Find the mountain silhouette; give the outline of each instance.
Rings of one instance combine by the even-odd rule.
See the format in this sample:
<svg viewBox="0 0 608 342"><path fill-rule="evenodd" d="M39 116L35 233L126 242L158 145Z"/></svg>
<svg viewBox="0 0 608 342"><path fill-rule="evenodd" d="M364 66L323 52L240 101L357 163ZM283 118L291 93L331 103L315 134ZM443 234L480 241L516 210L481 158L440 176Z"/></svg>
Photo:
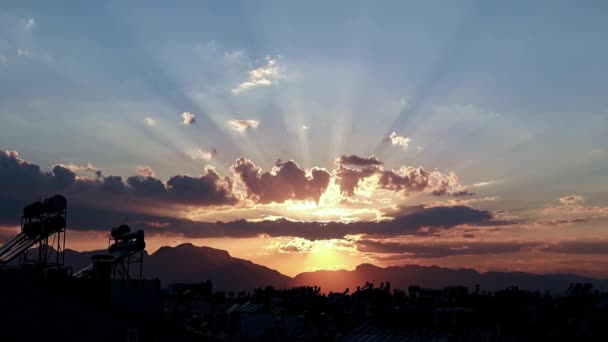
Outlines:
<svg viewBox="0 0 608 342"><path fill-rule="evenodd" d="M291 282L291 278L267 267L259 265L247 260L231 257L227 251L206 247L199 247L187 243L172 247L163 247L148 257L144 259L144 273L146 277L155 277L160 279L165 283L192 283L212 280L214 289L229 290L250 290L255 287L262 287L270 285L280 288L288 287Z"/></svg>
<svg viewBox="0 0 608 342"><path fill-rule="evenodd" d="M425 288L438 288L461 285L473 289L478 283L482 290L492 291L504 289L511 286L517 286L522 289L534 291L543 291L547 290L553 293L563 293L571 283L593 283L598 289L608 289L608 280L601 280L570 274L544 274L540 275L521 272L491 272L481 273L472 269L451 269L432 266L409 265L403 266L380 267L369 264L362 264L352 271L341 270L335 271L320 271L300 273L293 279L292 286L318 285L322 287L324 291L342 291L346 288L351 288L371 282L378 285L382 282L390 282L392 287L404 289L411 285L418 285Z"/></svg>
<svg viewBox="0 0 608 342"><path fill-rule="evenodd" d="M595 279L572 274L533 274L521 272L489 272L481 273L472 269L453 269L431 266L406 265L402 266L380 267L369 264L361 264L353 271L343 270L330 271L324 270L301 273L292 278L270 268L242 259L232 257L227 251L208 247L200 247L187 243L172 247L163 247L151 254L144 253L144 277L149 278L160 278L165 286L174 283L195 283L211 280L215 290L248 290L269 285L279 288L302 286L320 286L323 292L341 292L348 287L352 292L357 286L361 286L368 282L372 282L378 285L382 282L390 282L392 287L404 289L411 285L418 285L425 288L438 288L461 285L473 289L478 283L482 290L491 291L500 290L512 286L534 291L549 291L553 293L563 293L571 283L593 283L597 289L608 289L608 280ZM90 257L107 251L78 252L71 250L66 250L65 258L66 264L76 270L90 263Z"/></svg>

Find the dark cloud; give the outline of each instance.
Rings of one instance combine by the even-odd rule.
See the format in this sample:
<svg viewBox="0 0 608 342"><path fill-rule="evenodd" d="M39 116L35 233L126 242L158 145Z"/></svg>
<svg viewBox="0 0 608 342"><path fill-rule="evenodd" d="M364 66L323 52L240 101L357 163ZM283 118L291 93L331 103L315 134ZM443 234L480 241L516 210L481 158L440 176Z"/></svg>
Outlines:
<svg viewBox="0 0 608 342"><path fill-rule="evenodd" d="M379 221L346 223L338 222L301 222L282 219L271 221L252 222L244 220L239 220L228 222L200 222L178 219L140 215L131 217L129 221L153 230L160 226L164 227L164 231L184 235L191 238L233 237L243 238L247 237L266 236L276 237L285 236L301 237L311 240L336 239L343 238L348 235L356 235L360 234L371 237L418 236L437 235L440 231L464 224L474 225L491 221L492 216L489 212L462 206L456 207L436 207L432 208L412 207L410 212L391 220Z"/></svg>
<svg viewBox="0 0 608 342"><path fill-rule="evenodd" d="M54 179L57 184L60 188L69 188L75 182L76 176L74 172L64 167L60 166L55 166L53 169L53 173Z"/></svg>
<svg viewBox="0 0 608 342"><path fill-rule="evenodd" d="M219 205L234 204L238 201L232 192L232 180L228 177L222 177L211 168L207 168L205 175L198 177L193 177L185 175L179 175L171 177L168 181L166 185L161 181L153 177L135 176L127 178L127 182L133 189L136 195L150 199L155 199L172 203L192 205Z"/></svg>
<svg viewBox="0 0 608 342"><path fill-rule="evenodd" d="M309 173L302 169L293 161L284 162L278 161L270 172L264 172L251 161L241 156L231 168L231 169L245 185L247 192L247 197L259 203L283 202L290 199L295 200L313 200L317 202L328 187L331 176L329 172L324 169L316 168L311 169Z"/></svg>
<svg viewBox="0 0 608 342"><path fill-rule="evenodd" d="M362 180L375 174L378 170L374 168L369 167L361 169L352 169L341 165L335 170L336 176L336 182L339 186L342 194L348 196L353 196L360 183Z"/></svg>
<svg viewBox="0 0 608 342"><path fill-rule="evenodd" d="M100 188L102 191L117 194L123 193L125 190L125 185L122 180L122 177L118 176L110 176L103 178L101 182Z"/></svg>
<svg viewBox="0 0 608 342"><path fill-rule="evenodd" d="M174 176L165 184L156 178L139 176L129 177L125 186L121 177L114 176L91 178L76 177L75 173L67 167L56 165L51 172L43 172L39 166L23 160L13 150L0 153L0 222L13 222L21 213L21 207L41 198L48 197L58 193L64 194L70 201L72 207L74 203L83 208L85 203L101 207L107 207L122 211L136 211L143 201L148 205L163 207L180 204L204 206L233 204L239 202L232 192L232 180L228 177L222 177L212 169L206 169L206 174L199 177L183 176Z"/></svg>
<svg viewBox="0 0 608 342"><path fill-rule="evenodd" d="M19 192L33 187L36 188L50 189L61 188L62 184L67 182L70 178L75 177L74 173L63 167L56 167L55 169L61 175L56 178L54 174L49 172L42 172L39 165L31 164L21 159L16 151L6 151L0 154L0 188L4 193L13 192Z"/></svg>
<svg viewBox="0 0 608 342"><path fill-rule="evenodd" d="M544 246L540 250L544 252L554 253L571 254L601 254L605 255L608 254L608 240L586 241L575 241L563 241L556 243L548 244Z"/></svg>
<svg viewBox="0 0 608 342"><path fill-rule="evenodd" d="M536 222L537 225L550 227L553 226L558 226L574 224L587 222L591 220L591 218L585 217L581 217L577 218L572 218L553 220L545 220Z"/></svg>
<svg viewBox="0 0 608 342"><path fill-rule="evenodd" d="M404 190L409 192L414 191L422 191L429 188L430 172L425 171L422 167L416 168L408 167L404 169L404 174L399 174L391 170L385 170L381 171L381 175L378 184L380 188L395 191L400 191Z"/></svg>
<svg viewBox="0 0 608 342"><path fill-rule="evenodd" d="M403 258L438 258L459 255L474 255L493 254L512 253L517 252L537 246L537 242L516 242L512 241L506 242L447 242L431 243L409 242L387 242L365 239L356 242L357 249L362 252L370 253L389 254L396 254Z"/></svg>
<svg viewBox="0 0 608 342"><path fill-rule="evenodd" d="M24 161L14 152L3 152L0 156L0 224L18 224L22 207L38 199L61 193L68 198L70 214L70 228L83 230L96 229L106 230L110 226L127 218L132 223L153 232L181 234L191 238L216 237L253 237L258 235L303 237L312 240L338 238L358 234L376 238L386 236L426 236L439 234L444 230L460 225L484 227L499 224L488 211L475 209L467 206L423 207L419 206L403 208L396 214L394 219L382 221L344 223L338 222L294 222L286 220L251 222L240 220L229 222L197 222L173 217L170 210L175 205L192 205L201 206L230 205L239 202L232 192L233 180L229 177L222 177L213 168L207 168L204 175L197 177L183 175L171 177L166 183L153 177L136 176L127 178L126 185L121 177L86 178L78 177L67 168L56 166L52 172L43 172L39 166ZM330 173L323 169L302 170L294 161L278 162L270 172L263 172L250 161L241 157L231 168L246 186L248 197L260 203L281 202L289 199L318 201L327 188L330 180ZM164 209L164 215L145 214L159 208Z"/></svg>
<svg viewBox="0 0 608 342"><path fill-rule="evenodd" d="M377 157L373 155L368 158L365 158L354 155L347 156L343 155L338 160L337 158L336 163L341 165L362 166L364 167L369 166L378 166L383 164Z"/></svg>
<svg viewBox="0 0 608 342"><path fill-rule="evenodd" d="M227 176L222 177L212 168L205 168L206 174L199 177L194 177L183 175L174 176L167 181L167 190L170 199L176 202L195 205L214 205L235 204L239 200L232 194L233 183L231 178Z"/></svg>

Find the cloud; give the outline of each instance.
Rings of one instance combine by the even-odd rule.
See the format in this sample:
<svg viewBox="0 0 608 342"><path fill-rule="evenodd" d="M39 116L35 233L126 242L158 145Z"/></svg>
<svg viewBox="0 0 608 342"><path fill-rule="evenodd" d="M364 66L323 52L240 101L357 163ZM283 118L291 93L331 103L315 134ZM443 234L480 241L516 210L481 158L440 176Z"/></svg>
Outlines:
<svg viewBox="0 0 608 342"><path fill-rule="evenodd" d="M573 205L582 203L584 200L584 198L582 196L578 195L570 195L568 196L567 196L559 198L559 202L564 205Z"/></svg>
<svg viewBox="0 0 608 342"><path fill-rule="evenodd" d="M339 185L340 191L343 195L349 196L353 196L360 183L363 179L367 178L377 173L379 171L375 168L369 167L361 169L354 169L339 165L338 169L334 170L334 172L336 175L336 183Z"/></svg>
<svg viewBox="0 0 608 342"><path fill-rule="evenodd" d="M27 18L29 19L24 20L24 29L28 30L32 30L36 25L35 19L33 17Z"/></svg>
<svg viewBox="0 0 608 342"><path fill-rule="evenodd" d="M410 213L395 218L391 220L347 223L333 221L327 222L308 221L304 222L283 219L259 221L254 222L245 220L207 222L129 211L124 208L108 210L101 208L84 208L72 211L71 227L78 229L108 229L97 222L101 218L114 217L121 220L127 215L131 224L138 226L150 233L177 234L187 238L219 238L223 237L240 238L247 238L263 236L272 237L290 237L301 238L313 241L321 240L342 239L355 235L361 235L366 239L373 239L408 236L417 237L424 237L435 236L444 231L462 224L473 225L482 225L492 220L490 213L468 207L441 207L429 208L417 207L411 209Z"/></svg>
<svg viewBox="0 0 608 342"><path fill-rule="evenodd" d="M281 71L279 67L277 59L267 56L265 60L266 61L265 65L255 69L249 71L249 76L247 80L239 84L235 88L231 89L234 94L239 94L245 91L251 90L251 89L263 86L268 86L273 84L282 77Z"/></svg>
<svg viewBox="0 0 608 342"><path fill-rule="evenodd" d="M258 127L260 123L256 120L229 120L226 122L229 128L235 131L240 133L244 133L248 130L250 129L254 129Z"/></svg>
<svg viewBox="0 0 608 342"><path fill-rule="evenodd" d="M230 237L252 237L263 236L276 237L287 236L304 238L312 241L317 240L340 239L354 235L361 235L371 238L381 238L403 236L434 236L445 230L464 224L483 226L492 222L492 216L489 212L464 206L454 207L434 207L430 208L418 207L412 207L409 212L390 220L346 223L333 221L329 222L319 222L313 221L303 222L284 219L270 220L255 222L240 220L228 222L200 222L184 220L175 221L163 219L174 232L193 238ZM158 223L161 218L149 219Z"/></svg>
<svg viewBox="0 0 608 342"><path fill-rule="evenodd" d="M125 185L120 176L112 176L104 177L100 174L97 178L78 177L71 169L82 170L84 166L72 165L55 165L51 172L42 171L39 166L23 160L16 151L5 151L0 154L0 215L0 225L7 220L14 223L14 217L20 215L22 206L42 197L47 197L59 193L65 195L70 201L70 208L91 211L106 209L115 212L134 214L147 208L169 208L176 205L214 206L233 205L239 201L232 191L233 184L231 177L221 177L213 168L207 168L204 175L197 177L182 175L173 176L165 183L151 176L149 172L144 176L129 177ZM96 168L87 166L90 170ZM139 200L133 201L134 196Z"/></svg>
<svg viewBox="0 0 608 342"><path fill-rule="evenodd" d="M14 151L4 151L0 157L0 224L15 224L21 214L22 206L40 198L60 193L66 196L70 204L70 228L83 230L98 229L104 230L116 220L123 220L127 216L130 222L152 232L180 234L192 238L218 237L293 236L312 240L339 239L349 235L362 235L372 238L404 236L437 236L454 227L463 225L488 229L501 224L490 212L466 206L404 207L394 214L394 218L380 221L354 222L297 222L286 220L251 222L243 220L228 222L201 222L180 218L189 207L234 206L242 200L234 189L234 178L219 175L212 167L207 167L201 176L175 175L165 182L148 174L128 177L125 183L119 175L96 178L80 178L68 168L57 165L49 172L42 171L39 166L25 161ZM268 172L264 172L249 160L240 157L231 168L237 178L245 186L247 199L257 203L279 203L289 200L318 202L328 187L331 175L327 170L316 168L306 170L301 168L293 161L279 162Z"/></svg>
<svg viewBox="0 0 608 342"><path fill-rule="evenodd" d="M116 194L121 194L125 191L126 187L122 180L122 177L118 176L107 176L109 177L104 177L100 185L100 190L103 192L111 193Z"/></svg>
<svg viewBox="0 0 608 342"><path fill-rule="evenodd" d="M212 159L213 158L217 155L217 150L213 147L212 146L210 151L205 151L201 149L196 149L189 152L188 155L193 159L199 159L207 161Z"/></svg>
<svg viewBox="0 0 608 342"><path fill-rule="evenodd" d="M19 56L23 56L25 57L30 56L30 51L27 49L18 49L17 51L17 55Z"/></svg>
<svg viewBox="0 0 608 342"><path fill-rule="evenodd" d="M337 177L336 182L340 187L342 193L348 196L352 196L360 183L363 179L377 175L378 179L376 185L378 189L386 190L408 194L414 192L424 192L437 196L447 195L454 196L467 196L472 195L461 183L456 174L452 172L443 173L436 170L428 171L421 167L408 167L404 166L397 170L391 170L383 168L381 162L374 156L367 158L359 157L355 155L343 156L335 162L340 166L335 172ZM343 165L364 166L363 168L355 169Z"/></svg>
<svg viewBox="0 0 608 342"><path fill-rule="evenodd" d="M319 168L314 168L310 170L301 169L294 161L282 162L277 162L270 172L264 172L251 161L242 157L230 168L246 187L248 198L260 203L283 202L287 200L300 200L304 201L311 200L318 202L321 196L328 187L331 175L327 170Z"/></svg>
<svg viewBox="0 0 608 342"><path fill-rule="evenodd" d="M87 172L92 173L99 177L101 177L102 176L101 169L89 162L85 165L80 165L71 163L65 164L58 164L58 165L71 171L75 173L78 172Z"/></svg>
<svg viewBox="0 0 608 342"><path fill-rule="evenodd" d="M447 257L457 255L477 255L492 254L513 253L532 248L540 244L536 242L498 241L486 242L435 242L431 243L427 242L400 242L382 241L365 239L356 241L357 250L365 253L392 254L396 254L401 258L436 258Z"/></svg>
<svg viewBox="0 0 608 342"><path fill-rule="evenodd" d="M413 192L426 192L436 196L447 195L457 196L472 195L461 184L458 177L453 172L443 173L436 171L428 171L420 167L415 168L402 166L398 171L390 170L382 170L378 182L379 188L398 192L402 191L406 193Z"/></svg>
<svg viewBox="0 0 608 342"><path fill-rule="evenodd" d="M228 51L224 52L224 56L223 57L224 61L229 62L237 62L242 60L245 56L245 54L243 50L236 50L232 51Z"/></svg>
<svg viewBox="0 0 608 342"><path fill-rule="evenodd" d="M412 140L408 137L400 136L394 131L389 135L387 141L390 141L392 145L396 145L400 146L404 149L408 149L409 145L409 144Z"/></svg>
<svg viewBox="0 0 608 342"><path fill-rule="evenodd" d="M555 220L544 220L536 222L533 224L540 226L552 227L557 226L562 226L575 224L579 223L583 223L587 222L591 220L591 218L587 217L580 217L578 218L557 219Z"/></svg>
<svg viewBox="0 0 608 342"><path fill-rule="evenodd" d="M145 124L149 126L155 126L156 124L156 120L150 117L146 117L144 120ZM184 114L182 114L182 119L184 119L184 125L185 123Z"/></svg>
<svg viewBox="0 0 608 342"><path fill-rule="evenodd" d="M133 189L135 194L141 197L169 203L188 205L197 205L201 206L212 205L228 205L237 203L238 199L234 195L232 191L233 183L230 177L221 177L213 168L207 167L204 175L198 177L194 177L186 175L177 175L170 178L165 184L160 180L150 176L133 176L128 178L127 182Z"/></svg>
<svg viewBox="0 0 608 342"><path fill-rule="evenodd" d="M153 177L155 176L155 172L148 166L137 166L136 171L138 175L145 177Z"/></svg>
<svg viewBox="0 0 608 342"><path fill-rule="evenodd" d="M562 241L548 244L542 247L540 251L551 253L572 254L600 254L605 255L608 250L608 240L571 240L569 241Z"/></svg>
<svg viewBox="0 0 608 342"><path fill-rule="evenodd" d="M195 123L196 123L195 114L193 114L189 112L183 112L181 115L182 121L184 125L191 125Z"/></svg>
<svg viewBox="0 0 608 342"><path fill-rule="evenodd" d="M480 182L469 185L469 186L474 187L485 187L503 182L505 180L492 180L488 181Z"/></svg>
<svg viewBox="0 0 608 342"><path fill-rule="evenodd" d="M336 161L337 164L345 165L360 166L373 166L382 165L382 163L377 157L373 155L368 158L363 158L356 155L352 155L348 156L343 155L338 159Z"/></svg>

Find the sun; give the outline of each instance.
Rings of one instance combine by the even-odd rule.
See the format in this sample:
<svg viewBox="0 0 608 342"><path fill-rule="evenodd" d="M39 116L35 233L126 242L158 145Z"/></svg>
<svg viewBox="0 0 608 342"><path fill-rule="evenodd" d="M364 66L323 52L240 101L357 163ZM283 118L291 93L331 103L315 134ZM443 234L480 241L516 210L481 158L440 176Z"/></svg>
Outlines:
<svg viewBox="0 0 608 342"><path fill-rule="evenodd" d="M320 267L327 268L340 262L340 256L335 249L334 243L331 241L316 241L313 245L308 255L310 264Z"/></svg>

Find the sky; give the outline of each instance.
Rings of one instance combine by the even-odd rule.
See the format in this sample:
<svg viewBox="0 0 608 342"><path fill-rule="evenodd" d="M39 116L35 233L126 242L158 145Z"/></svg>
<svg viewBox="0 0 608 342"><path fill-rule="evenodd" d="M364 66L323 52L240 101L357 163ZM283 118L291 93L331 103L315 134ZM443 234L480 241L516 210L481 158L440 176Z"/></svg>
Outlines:
<svg viewBox="0 0 608 342"><path fill-rule="evenodd" d="M18 232L22 206L43 197L63 193L69 200L68 249L87 250L106 248L109 229L124 222L146 231L148 251L187 242L219 248L290 275L321 269L352 269L363 262L382 266L412 264L542 273L565 272L608 278L608 49L608 3L601 1L570 2L426 1L179 1L173 4L152 1L54 2L23 1L0 3L0 241Z"/></svg>

